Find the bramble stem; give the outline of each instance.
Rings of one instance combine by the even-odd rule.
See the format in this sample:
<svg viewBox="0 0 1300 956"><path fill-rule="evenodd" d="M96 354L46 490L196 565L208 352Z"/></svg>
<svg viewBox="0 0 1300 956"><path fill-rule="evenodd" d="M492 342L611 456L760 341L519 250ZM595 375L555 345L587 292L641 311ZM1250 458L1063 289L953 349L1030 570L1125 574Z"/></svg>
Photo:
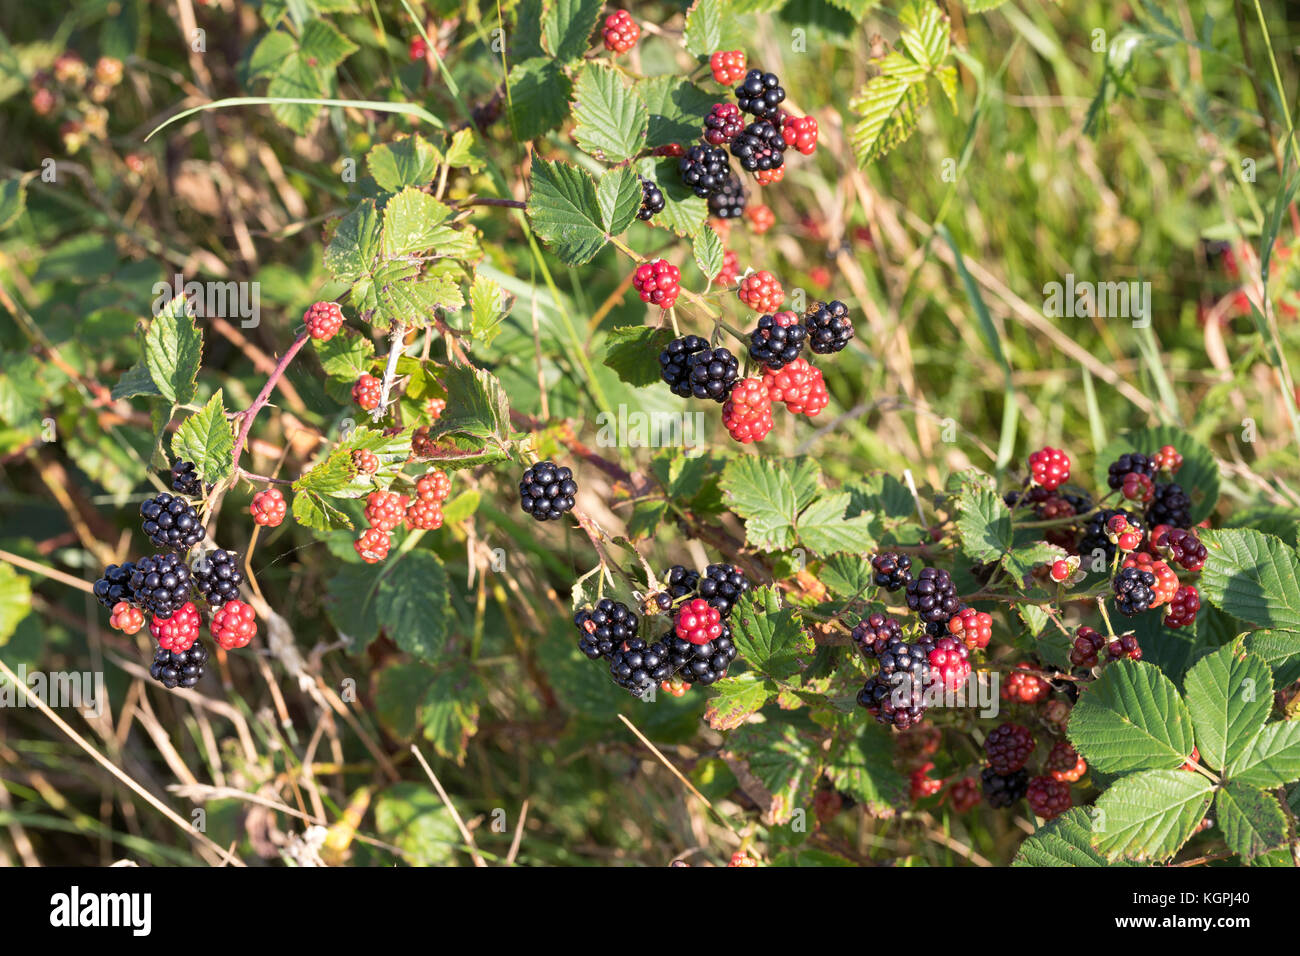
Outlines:
<svg viewBox="0 0 1300 956"><path fill-rule="evenodd" d="M239 469L239 461L254 419L262 407L266 405L274 388L287 369L288 365L309 339L309 334L305 329L280 359L255 399L248 409L242 413L240 430L236 439L233 454L233 462L237 472Z"/></svg>

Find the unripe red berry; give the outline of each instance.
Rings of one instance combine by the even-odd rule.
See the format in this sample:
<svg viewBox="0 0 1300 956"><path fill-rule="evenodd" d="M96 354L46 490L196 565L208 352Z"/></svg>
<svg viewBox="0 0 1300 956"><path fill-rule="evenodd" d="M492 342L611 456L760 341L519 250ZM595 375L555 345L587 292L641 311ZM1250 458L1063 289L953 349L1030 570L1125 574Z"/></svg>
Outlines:
<svg viewBox="0 0 1300 956"><path fill-rule="evenodd" d="M985 612L979 612L972 608L963 608L949 620L947 626L950 633L961 640L969 650L983 649L987 647L991 639L992 616Z"/></svg>
<svg viewBox="0 0 1300 956"><path fill-rule="evenodd" d="M369 528L362 532L354 546L359 556L367 563L376 563L386 559L390 546L390 536L388 532L375 528Z"/></svg>
<svg viewBox="0 0 1300 956"><path fill-rule="evenodd" d="M698 598L683 604L675 616L674 627L676 636L693 644L700 645L708 643L722 634L721 616L718 610L710 605L704 599Z"/></svg>
<svg viewBox="0 0 1300 956"><path fill-rule="evenodd" d="M768 389L760 379L751 377L743 380L734 387L722 410L723 422L732 439L744 444L761 441L773 428L772 403Z"/></svg>
<svg viewBox="0 0 1300 956"><path fill-rule="evenodd" d="M228 602L214 613L211 624L212 634L222 648L229 650L247 646L256 634L256 616L253 608L238 599Z"/></svg>
<svg viewBox="0 0 1300 956"><path fill-rule="evenodd" d="M438 502L445 501L449 495L451 485L449 476L441 470L434 468L419 478L416 483L416 494L418 498Z"/></svg>
<svg viewBox="0 0 1300 956"><path fill-rule="evenodd" d="M1031 470L1032 482L1048 490L1054 490L1069 479L1071 463L1067 454L1063 450L1045 447L1029 456L1028 463Z"/></svg>
<svg viewBox="0 0 1300 956"><path fill-rule="evenodd" d="M739 300L759 313L772 313L778 311L784 300L784 292L778 280L768 270L761 270L745 277L741 282L738 294Z"/></svg>
<svg viewBox="0 0 1300 956"><path fill-rule="evenodd" d="M775 215L769 206L762 204L748 206L744 214L750 225L751 231L760 235L766 232L775 222Z"/></svg>
<svg viewBox="0 0 1300 956"><path fill-rule="evenodd" d="M125 601L120 601L113 606L110 618L110 626L128 635L132 635L138 632L144 624L144 616L142 612Z"/></svg>
<svg viewBox="0 0 1300 956"><path fill-rule="evenodd" d="M617 54L626 53L636 44L640 34L640 28L632 19L626 11L619 10L609 15L606 19L602 33L605 49Z"/></svg>
<svg viewBox="0 0 1300 956"><path fill-rule="evenodd" d="M393 530L402 524L407 504L406 496L387 491L375 491L368 495L365 510L365 516L371 526L385 532Z"/></svg>
<svg viewBox="0 0 1300 956"><path fill-rule="evenodd" d="M810 155L816 150L818 137L818 125L816 119L810 116L803 117L786 117L782 127L782 136L789 147L794 148L804 155Z"/></svg>
<svg viewBox="0 0 1300 956"><path fill-rule="evenodd" d="M640 265L636 271L633 282L643 302L667 309L674 305L680 290L680 270L666 260L659 259Z"/></svg>
<svg viewBox="0 0 1300 956"><path fill-rule="evenodd" d="M738 50L732 51L716 51L710 55L710 68L715 81L725 86L733 86L745 77L747 72L746 57L745 52Z"/></svg>
<svg viewBox="0 0 1300 956"><path fill-rule="evenodd" d="M280 525L286 515L286 505L283 495L279 489L271 488L257 493L253 497L250 507L250 512L256 524L268 527L276 527Z"/></svg>
<svg viewBox="0 0 1300 956"><path fill-rule="evenodd" d="M180 653L188 650L199 636L201 625L201 618L198 610L192 602L186 602L168 618L153 616L149 626L150 633L164 649Z"/></svg>
<svg viewBox="0 0 1300 956"><path fill-rule="evenodd" d="M327 341L335 335L343 323L343 316L339 304L335 302L319 301L310 306L304 314L304 321L308 333L311 338L321 341Z"/></svg>
<svg viewBox="0 0 1300 956"><path fill-rule="evenodd" d="M382 384L380 380L368 374L362 374L352 388L352 396L357 405L363 409L369 411L378 407L382 396Z"/></svg>
<svg viewBox="0 0 1300 956"><path fill-rule="evenodd" d="M406 521L411 528L425 530L435 530L442 526L444 519L440 502L432 499L418 498L406 509Z"/></svg>

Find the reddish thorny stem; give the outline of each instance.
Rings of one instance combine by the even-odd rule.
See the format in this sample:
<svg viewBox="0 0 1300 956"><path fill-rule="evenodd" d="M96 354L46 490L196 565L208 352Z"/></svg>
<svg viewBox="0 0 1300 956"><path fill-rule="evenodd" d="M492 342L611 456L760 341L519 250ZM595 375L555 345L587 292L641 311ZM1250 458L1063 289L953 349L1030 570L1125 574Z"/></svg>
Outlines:
<svg viewBox="0 0 1300 956"><path fill-rule="evenodd" d="M239 463L245 443L255 417L262 407L266 405L275 386L299 350L305 345L309 338L308 332L304 330L285 352L249 408L242 413L240 430L236 439L233 454L233 462L237 472L239 468Z"/></svg>

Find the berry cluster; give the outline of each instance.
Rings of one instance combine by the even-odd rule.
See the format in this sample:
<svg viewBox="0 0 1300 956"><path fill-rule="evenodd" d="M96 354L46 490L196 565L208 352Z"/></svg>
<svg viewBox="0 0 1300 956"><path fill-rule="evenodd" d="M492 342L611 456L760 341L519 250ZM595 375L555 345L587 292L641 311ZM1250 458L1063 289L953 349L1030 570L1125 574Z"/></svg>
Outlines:
<svg viewBox="0 0 1300 956"><path fill-rule="evenodd" d="M538 521L557 520L573 509L578 488L568 467L558 466L549 460L539 462L525 471L519 484L521 509Z"/></svg>

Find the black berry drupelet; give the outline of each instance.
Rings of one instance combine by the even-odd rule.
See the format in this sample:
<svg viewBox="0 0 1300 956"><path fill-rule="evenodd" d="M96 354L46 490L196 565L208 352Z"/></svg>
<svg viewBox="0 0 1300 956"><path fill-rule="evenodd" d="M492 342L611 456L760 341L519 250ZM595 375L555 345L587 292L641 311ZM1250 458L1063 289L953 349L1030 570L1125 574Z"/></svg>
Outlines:
<svg viewBox="0 0 1300 956"><path fill-rule="evenodd" d="M1163 524L1178 528L1187 529L1192 526L1191 509L1191 499L1178 483L1157 483L1155 487L1153 500L1144 513L1148 523L1152 527Z"/></svg>
<svg viewBox="0 0 1300 956"><path fill-rule="evenodd" d="M902 629L900 623L894 618L874 613L856 625L851 633L851 639L864 655L870 658L877 658L893 642L902 642Z"/></svg>
<svg viewBox="0 0 1300 956"><path fill-rule="evenodd" d="M756 328L750 335L749 355L755 361L772 370L778 370L795 361L801 352L806 341L806 331L791 311L760 316Z"/></svg>
<svg viewBox="0 0 1300 956"><path fill-rule="evenodd" d="M747 172L774 170L784 165L784 152L786 144L779 129L772 123L765 119L759 119L751 123L730 140L730 149L732 154Z"/></svg>
<svg viewBox="0 0 1300 956"><path fill-rule="evenodd" d="M641 696L654 684L672 677L676 672L667 640L661 640L648 645L643 640L635 639L626 642L610 655L610 673L616 683L636 696Z"/></svg>
<svg viewBox="0 0 1300 956"><path fill-rule="evenodd" d="M137 562L130 579L130 586L139 605L158 617L167 618L189 600L192 584L191 571L187 564L175 553L163 553L143 558Z"/></svg>
<svg viewBox="0 0 1300 956"><path fill-rule="evenodd" d="M929 567L921 570L918 575L906 584L906 601L908 606L927 626L928 631L933 624L936 628L945 626L949 620L961 607L956 588L947 570Z"/></svg>
<svg viewBox="0 0 1300 956"><path fill-rule="evenodd" d="M203 485L193 462L178 459L172 464L170 472L170 487L179 494L194 498L203 497Z"/></svg>
<svg viewBox="0 0 1300 956"><path fill-rule="evenodd" d="M1139 567L1122 568L1112 581L1116 609L1126 616L1132 616L1148 609L1154 598L1153 588L1156 584L1156 577L1152 572L1144 570Z"/></svg>
<svg viewBox="0 0 1300 956"><path fill-rule="evenodd" d="M695 398L710 399L719 403L725 402L738 378L739 363L736 357L725 348L720 347L701 351L690 356L687 361L690 392Z"/></svg>
<svg viewBox="0 0 1300 956"><path fill-rule="evenodd" d="M981 783L984 796L991 808L1004 809L1010 807L1026 795L1028 784L1028 773L1024 768L1007 774L999 774L991 767L986 767L981 773Z"/></svg>
<svg viewBox="0 0 1300 956"><path fill-rule="evenodd" d="M641 176L641 182L643 193L643 198L641 206L637 214L637 218L643 221L648 221L655 215L663 211L666 204L664 195L656 183L649 179Z"/></svg>
<svg viewBox="0 0 1300 956"><path fill-rule="evenodd" d="M876 586L881 587L890 592L895 592L907 586L911 580L911 560L909 556L894 552L884 552L873 557L871 562L874 572L873 581Z"/></svg>
<svg viewBox="0 0 1300 956"><path fill-rule="evenodd" d="M674 636L669 636L666 640L670 653L670 661L676 673L686 682L707 686L726 676L728 667L737 655L729 627L724 627L723 633L712 641L701 645L695 645Z"/></svg>
<svg viewBox="0 0 1300 956"><path fill-rule="evenodd" d="M854 328L845 303L833 299L830 303L817 303L804 318L804 323L808 336L809 348L816 354L829 354L841 351L854 336Z"/></svg>
<svg viewBox="0 0 1300 956"><path fill-rule="evenodd" d="M754 69L749 71L740 85L735 88L737 103L740 110L766 120L774 120L778 117L780 104L785 98L785 92L775 74Z"/></svg>
<svg viewBox="0 0 1300 956"><path fill-rule="evenodd" d="M729 178L721 190L709 196L708 201L708 208L711 216L722 219L728 219L739 218L743 215L747 200L747 193L738 177L733 174Z"/></svg>
<svg viewBox="0 0 1300 956"><path fill-rule="evenodd" d="M136 564L128 562L121 565L110 564L105 570L103 576L94 583L93 594L101 605L111 610L118 602L123 601L134 604L139 602L131 585L131 579Z"/></svg>
<svg viewBox="0 0 1300 956"><path fill-rule="evenodd" d="M726 152L723 148L696 145L689 148L679 160L679 170L682 183L689 188L699 197L707 198L720 191L725 187L732 174Z"/></svg>
<svg viewBox="0 0 1300 956"><path fill-rule="evenodd" d="M203 676L205 663L208 659L208 653L201 641L197 641L185 652L174 652L161 647L156 649L155 656L150 668L150 676L168 689L194 687Z"/></svg>
<svg viewBox="0 0 1300 956"><path fill-rule="evenodd" d="M236 552L217 549L196 560L191 569L194 582L199 592L210 606L215 609L239 597L239 586L245 581Z"/></svg>
<svg viewBox="0 0 1300 956"><path fill-rule="evenodd" d="M1130 452L1122 455L1108 466L1108 486L1112 489L1119 489L1123 487L1125 476L1130 473L1139 473L1153 479L1158 467L1147 455L1135 452Z"/></svg>
<svg viewBox="0 0 1300 956"><path fill-rule="evenodd" d="M662 379L668 384L672 393L681 397L690 397L692 393L689 377L689 361L692 356L709 348L708 340L696 335L688 335L672 340L661 352L659 358Z"/></svg>
<svg viewBox="0 0 1300 956"><path fill-rule="evenodd" d="M569 468L557 466L551 461L542 461L526 470L520 482L521 509L539 521L556 520L573 509L578 488Z"/></svg>
<svg viewBox="0 0 1300 956"><path fill-rule="evenodd" d="M742 594L749 589L750 585L742 571L735 566L724 564L711 564L707 568L697 587L697 594L725 618L729 615Z"/></svg>
<svg viewBox="0 0 1300 956"><path fill-rule="evenodd" d="M665 583L669 593L674 600L695 594L700 581L699 571L691 570L679 565L675 565L669 569L665 576Z"/></svg>
<svg viewBox="0 0 1300 956"><path fill-rule="evenodd" d="M140 509L143 530L155 547L185 552L203 539L204 530L196 510L185 499L164 492L142 502Z"/></svg>
<svg viewBox="0 0 1300 956"><path fill-rule="evenodd" d="M593 608L582 609L575 613L574 622L580 632L579 648L585 656L593 660L602 657L609 658L622 643L637 638L640 618L624 604L607 598L598 601Z"/></svg>

